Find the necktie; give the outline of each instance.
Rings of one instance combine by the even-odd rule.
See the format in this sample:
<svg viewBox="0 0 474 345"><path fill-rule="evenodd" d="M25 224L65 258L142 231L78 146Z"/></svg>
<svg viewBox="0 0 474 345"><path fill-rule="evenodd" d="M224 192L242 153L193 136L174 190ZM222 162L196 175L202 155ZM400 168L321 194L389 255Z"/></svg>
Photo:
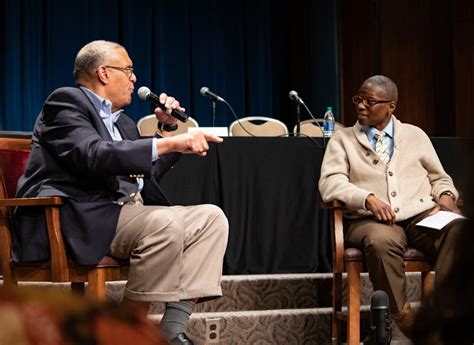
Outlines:
<svg viewBox="0 0 474 345"><path fill-rule="evenodd" d="M375 135L376 141L376 152L378 156L379 156L383 163L387 164L388 163L390 159L388 151L387 145L384 139L385 133L382 131L378 131Z"/></svg>

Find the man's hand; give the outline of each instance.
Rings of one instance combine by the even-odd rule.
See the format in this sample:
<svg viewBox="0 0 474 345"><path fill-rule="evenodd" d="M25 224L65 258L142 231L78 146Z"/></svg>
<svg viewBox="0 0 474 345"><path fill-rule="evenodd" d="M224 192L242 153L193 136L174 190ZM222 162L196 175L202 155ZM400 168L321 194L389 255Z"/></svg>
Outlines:
<svg viewBox="0 0 474 345"><path fill-rule="evenodd" d="M389 205L372 194L370 194L366 200L366 208L373 213L376 220L386 222L390 225L393 225L395 218L395 214Z"/></svg>
<svg viewBox="0 0 474 345"><path fill-rule="evenodd" d="M430 215L435 213L440 210L449 211L456 213L461 214L461 212L457 206L455 201L451 196L447 195L443 195L439 198L437 207L435 207L431 213L430 211Z"/></svg>
<svg viewBox="0 0 474 345"><path fill-rule="evenodd" d="M168 111L164 111L158 106L154 111L154 112L159 122L171 125L177 124L177 119L171 116L172 109L176 109L182 112L185 112L185 108L181 107L179 102L173 97L169 96L162 92L159 97L161 103L164 104Z"/></svg>
<svg viewBox="0 0 474 345"><path fill-rule="evenodd" d="M157 150L159 154L163 154L169 152L193 153L202 156L206 156L209 148L208 141L220 143L224 140L219 137L200 131L195 131L170 137L165 138L157 140Z"/></svg>

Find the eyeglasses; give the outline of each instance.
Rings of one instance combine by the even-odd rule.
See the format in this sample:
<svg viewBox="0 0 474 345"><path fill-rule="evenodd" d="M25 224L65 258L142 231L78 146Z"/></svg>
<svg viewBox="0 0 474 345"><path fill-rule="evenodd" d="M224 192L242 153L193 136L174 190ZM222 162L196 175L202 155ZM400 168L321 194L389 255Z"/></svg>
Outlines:
<svg viewBox="0 0 474 345"><path fill-rule="evenodd" d="M134 73L134 68L132 67L122 67L116 66L106 65L103 67L119 70L125 73L129 79L131 78Z"/></svg>
<svg viewBox="0 0 474 345"><path fill-rule="evenodd" d="M382 100L366 99L362 97L357 95L352 97L352 102L356 105L360 104L361 102L367 107L372 107L380 103L389 103L393 101L391 100Z"/></svg>

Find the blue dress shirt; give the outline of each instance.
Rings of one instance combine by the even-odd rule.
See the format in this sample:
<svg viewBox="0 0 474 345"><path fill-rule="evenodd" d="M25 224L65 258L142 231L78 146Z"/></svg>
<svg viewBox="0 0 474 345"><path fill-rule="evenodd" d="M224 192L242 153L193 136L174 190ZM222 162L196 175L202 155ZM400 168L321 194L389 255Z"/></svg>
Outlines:
<svg viewBox="0 0 474 345"><path fill-rule="evenodd" d="M387 126L382 130L385 134L384 140L385 140L390 158L392 157L393 153L394 142L393 137L394 128L393 127L393 119L391 119ZM377 138L376 140L375 135L378 131L375 127L363 126L363 130L364 130L368 138L369 142L371 146L374 151L376 150L376 146Z"/></svg>
<svg viewBox="0 0 474 345"><path fill-rule="evenodd" d="M109 133L114 141L119 141L123 140L123 139L115 124L123 111L123 109L117 110L119 111L112 112L112 103L108 100L101 97L95 93L91 90L83 86L79 87L84 91L91 101L99 114L105 125ZM152 159L153 163L158 158L158 154L156 148L156 143L157 139L153 137L152 154ZM142 178L137 178L138 187L140 192L143 188L144 182Z"/></svg>

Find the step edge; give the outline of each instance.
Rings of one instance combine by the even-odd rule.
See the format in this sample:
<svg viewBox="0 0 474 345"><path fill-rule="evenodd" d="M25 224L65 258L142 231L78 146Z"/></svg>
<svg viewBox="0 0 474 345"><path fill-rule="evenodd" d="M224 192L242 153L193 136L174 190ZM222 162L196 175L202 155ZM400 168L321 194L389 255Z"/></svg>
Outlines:
<svg viewBox="0 0 474 345"><path fill-rule="evenodd" d="M267 316L276 315L281 316L290 315L294 316L299 314L303 315L310 314L328 314L332 313L332 308L324 307L326 308L313 308L291 309L280 309L258 310L233 311L217 312L196 312L191 315L191 319L198 319L210 317L229 317L248 316L249 314L253 316ZM154 314L152 315L148 315L149 318L153 320L160 320L163 314Z"/></svg>

